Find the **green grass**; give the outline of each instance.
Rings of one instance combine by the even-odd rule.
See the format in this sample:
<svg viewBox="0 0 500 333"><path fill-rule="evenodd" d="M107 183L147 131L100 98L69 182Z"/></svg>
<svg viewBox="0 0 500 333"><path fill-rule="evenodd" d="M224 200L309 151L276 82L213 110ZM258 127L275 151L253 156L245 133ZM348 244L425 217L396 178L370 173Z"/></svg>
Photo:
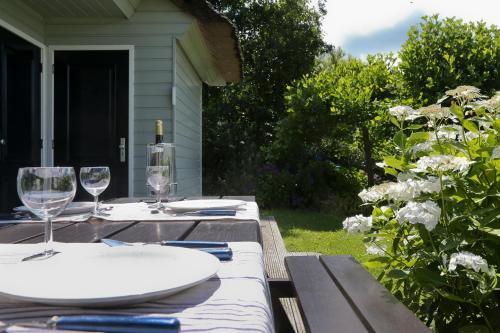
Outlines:
<svg viewBox="0 0 500 333"><path fill-rule="evenodd" d="M330 214L304 210L281 210L267 210L262 212L264 216L271 215L275 217L284 240L287 250L291 252L317 252L330 255L349 254L353 256L360 262L366 261L369 257L366 253L365 247L360 234L348 234L343 230L342 223L344 217L340 217Z"/></svg>

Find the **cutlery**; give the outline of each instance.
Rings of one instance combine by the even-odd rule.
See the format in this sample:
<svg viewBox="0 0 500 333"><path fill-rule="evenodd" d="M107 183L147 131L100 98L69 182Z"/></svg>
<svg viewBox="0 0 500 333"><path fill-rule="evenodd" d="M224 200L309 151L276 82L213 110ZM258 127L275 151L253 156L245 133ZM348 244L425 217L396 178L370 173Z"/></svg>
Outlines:
<svg viewBox="0 0 500 333"><path fill-rule="evenodd" d="M188 215L207 216L235 216L236 214L236 210L232 210L204 209L205 210L201 210L186 212L181 213L180 215Z"/></svg>
<svg viewBox="0 0 500 333"><path fill-rule="evenodd" d="M36 322L18 323L10 326L0 322L0 332L12 333L15 332L77 332L93 332L116 333L132 333L136 332L153 333L178 333L180 328L180 323L178 319L173 317L153 316L112 315L76 315L74 316L57 316L53 317L45 323Z"/></svg>
<svg viewBox="0 0 500 333"><path fill-rule="evenodd" d="M149 243L142 243L145 245L156 245L167 246L182 247L200 250L213 255L217 257L220 261L228 261L232 259L233 253L226 242L216 242L194 241L161 241L163 242ZM102 242L111 247L126 246L133 246L134 244L112 239L101 239L101 243Z"/></svg>
<svg viewBox="0 0 500 333"><path fill-rule="evenodd" d="M4 213L0 214L0 221L19 220L32 220L31 216L27 213L19 213L15 212L17 213Z"/></svg>
<svg viewBox="0 0 500 333"><path fill-rule="evenodd" d="M168 241L153 242L147 243L142 243L143 245L154 244L152 245L172 246L190 248L205 248L203 249L212 248L228 248L228 242L197 241L176 241L170 240ZM113 239L104 238L100 240L100 241L112 247L115 246L133 245L135 244Z"/></svg>
<svg viewBox="0 0 500 333"><path fill-rule="evenodd" d="M49 254L45 252L42 252L31 255L22 259L23 262L26 261L34 260L44 258L42 259L47 259L55 255L61 253L57 251L52 250Z"/></svg>

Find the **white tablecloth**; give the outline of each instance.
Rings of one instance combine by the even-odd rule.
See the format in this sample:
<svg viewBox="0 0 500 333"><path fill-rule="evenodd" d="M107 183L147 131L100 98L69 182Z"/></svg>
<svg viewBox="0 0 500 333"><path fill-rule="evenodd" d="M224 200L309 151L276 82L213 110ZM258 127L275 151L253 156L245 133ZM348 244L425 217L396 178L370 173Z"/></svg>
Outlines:
<svg viewBox="0 0 500 333"><path fill-rule="evenodd" d="M151 213L152 209L147 207L151 204L140 202L138 203L110 204L102 204L101 208L107 208L110 210L105 210L104 214L97 217L112 221L177 221L184 220L188 221L197 220L252 220L259 221L259 210L258 205L254 202L247 202L236 210L236 216L203 216L178 214L168 209L155 214ZM82 221L86 221L91 215L87 212L86 214L64 215L57 217L53 222L64 221L71 221L75 222ZM31 220L1 220L0 225L5 224L29 222L44 222L37 219Z"/></svg>
<svg viewBox="0 0 500 333"><path fill-rule="evenodd" d="M168 209L155 214L151 214L151 208L148 208L149 204L142 202L138 203L114 204L102 204L103 209L110 206L114 207L105 213L109 215L101 217L107 220L112 221L136 220L143 221L175 221L184 220L188 221L197 220L254 220L259 221L259 210L257 204L254 202L247 202L236 210L236 216L202 216L178 214Z"/></svg>
<svg viewBox="0 0 500 333"><path fill-rule="evenodd" d="M54 315L75 314L160 314L177 317L181 323L181 332L274 332L274 328L269 296L269 291L265 278L262 249L258 243L248 242L229 242L234 254L232 261L223 262L217 276L196 286L174 295L157 301L145 303L126 308L116 309L102 309L98 310L37 305L16 302L0 297L0 321L13 320L19 321L34 320ZM0 253L12 250L12 245L0 245ZM102 244L73 244L69 246L81 246L84 250L86 246L105 246Z"/></svg>

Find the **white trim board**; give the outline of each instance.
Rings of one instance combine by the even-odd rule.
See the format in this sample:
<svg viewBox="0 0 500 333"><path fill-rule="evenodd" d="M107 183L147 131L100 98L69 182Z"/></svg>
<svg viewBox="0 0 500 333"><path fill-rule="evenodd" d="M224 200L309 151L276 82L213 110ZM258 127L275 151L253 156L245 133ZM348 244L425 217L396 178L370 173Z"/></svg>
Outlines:
<svg viewBox="0 0 500 333"><path fill-rule="evenodd" d="M129 53L129 102L128 136L128 196L132 198L134 191L134 107L135 103L134 99L135 65L135 47L132 45L50 45L48 49L50 64L54 64L54 51L92 51L127 50ZM51 125L47 127L47 133L50 133L50 142L52 142L54 134L53 130L54 118L53 98L54 90L54 82L53 75L49 75L50 89L47 108L49 111L46 116L47 118L47 123ZM53 163L53 150L51 146L48 160L51 166Z"/></svg>
<svg viewBox="0 0 500 333"><path fill-rule="evenodd" d="M48 47L40 41L5 21L0 18L0 27L1 27L9 31L30 43L40 48L40 54L42 66L42 73L40 73L40 122L41 138L43 141L43 147L40 152L40 160L42 166L47 166L49 165L46 152L51 145L51 141L47 140L49 134L46 132L47 126L46 122L47 116L47 105L48 79L49 75L48 64Z"/></svg>

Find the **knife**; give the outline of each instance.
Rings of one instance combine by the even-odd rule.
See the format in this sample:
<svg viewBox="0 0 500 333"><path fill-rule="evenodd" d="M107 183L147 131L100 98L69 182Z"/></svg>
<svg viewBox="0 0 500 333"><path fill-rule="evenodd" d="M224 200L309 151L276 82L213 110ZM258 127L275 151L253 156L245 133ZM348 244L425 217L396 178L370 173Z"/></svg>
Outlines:
<svg viewBox="0 0 500 333"><path fill-rule="evenodd" d="M196 241L161 241L163 242L149 243L143 243L146 244L154 244L164 246L184 247L187 248L195 249L206 252L215 256L222 261L227 261L232 259L233 253L231 249L226 242L218 242ZM117 240L104 238L100 241L111 247L128 246L133 246L133 244Z"/></svg>
<svg viewBox="0 0 500 333"><path fill-rule="evenodd" d="M224 210L208 209L204 209L206 210L201 210L186 212L185 212L180 215L187 215L206 216L235 216L236 214L236 210Z"/></svg>
<svg viewBox="0 0 500 333"><path fill-rule="evenodd" d="M142 243L145 245L152 244L165 246L169 246L189 248L197 249L198 248L206 249L209 248L228 248L228 242L197 241L180 241L169 240L165 241L146 243ZM130 246L134 244L118 240L112 239L104 238L100 240L100 241L111 247L116 246L125 246L129 245Z"/></svg>
<svg viewBox="0 0 500 333"><path fill-rule="evenodd" d="M48 326L58 329L80 331L95 331L109 333L133 333L137 332L150 333L177 333L180 329L180 323L178 319L173 317L153 316L116 315L77 315L75 316L56 316L52 318L47 322Z"/></svg>

